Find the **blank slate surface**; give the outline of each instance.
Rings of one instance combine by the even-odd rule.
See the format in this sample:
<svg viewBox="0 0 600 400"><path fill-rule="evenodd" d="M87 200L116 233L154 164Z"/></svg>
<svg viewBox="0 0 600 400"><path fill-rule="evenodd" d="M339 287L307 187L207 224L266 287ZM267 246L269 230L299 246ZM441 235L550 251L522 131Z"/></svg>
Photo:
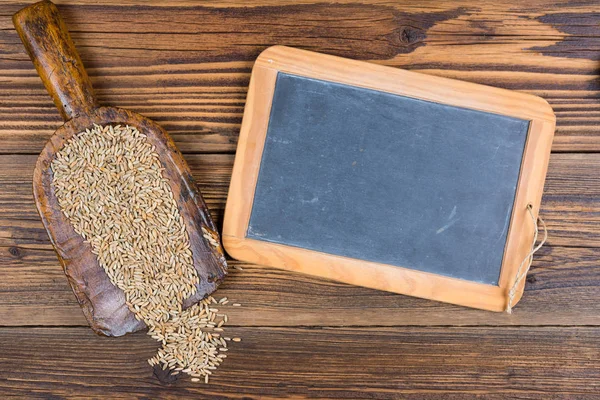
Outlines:
<svg viewBox="0 0 600 400"><path fill-rule="evenodd" d="M309 78L278 72L267 133L247 233L247 238L289 245L331 254L408 268L493 285L498 283L529 121Z"/></svg>

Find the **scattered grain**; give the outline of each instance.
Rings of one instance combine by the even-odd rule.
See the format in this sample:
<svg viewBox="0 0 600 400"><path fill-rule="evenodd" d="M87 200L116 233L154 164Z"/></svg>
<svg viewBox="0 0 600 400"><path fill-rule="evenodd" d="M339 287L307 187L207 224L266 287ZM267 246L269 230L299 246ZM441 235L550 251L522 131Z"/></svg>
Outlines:
<svg viewBox="0 0 600 400"><path fill-rule="evenodd" d="M57 154L51 165L53 176L52 185L62 211L77 232L86 240L113 284L124 291L127 305L138 320L143 320L149 328L148 334L163 344L156 355L147 361L150 365L172 370L174 375L182 371L192 376L192 382L199 382L202 376L207 384L208 378L227 355L219 353L227 350L226 342L214 330L222 331L228 317L220 313L221 321L215 322L217 308L208 308L210 304L228 304L227 297L217 301L211 296L183 311L182 301L195 293L199 278L194 266L188 233L169 184L162 174L164 169L154 146L136 128L128 126L95 126L72 137ZM216 233L202 226L203 235L212 246L220 246Z"/></svg>

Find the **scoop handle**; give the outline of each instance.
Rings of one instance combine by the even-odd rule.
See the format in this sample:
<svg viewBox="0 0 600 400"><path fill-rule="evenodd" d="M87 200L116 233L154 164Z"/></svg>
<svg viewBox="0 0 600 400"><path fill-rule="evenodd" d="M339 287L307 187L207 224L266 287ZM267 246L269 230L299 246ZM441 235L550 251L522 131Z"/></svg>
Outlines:
<svg viewBox="0 0 600 400"><path fill-rule="evenodd" d="M64 120L67 121L79 115L89 114L92 110L98 107L95 95L89 78L56 6L51 1L42 1L19 10L13 17L13 23L40 77Z"/></svg>

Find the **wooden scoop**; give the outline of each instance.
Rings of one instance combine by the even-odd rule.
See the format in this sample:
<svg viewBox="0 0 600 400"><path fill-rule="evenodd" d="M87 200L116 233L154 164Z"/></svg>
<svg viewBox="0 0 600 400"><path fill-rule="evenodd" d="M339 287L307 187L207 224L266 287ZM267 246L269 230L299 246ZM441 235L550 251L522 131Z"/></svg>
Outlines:
<svg viewBox="0 0 600 400"><path fill-rule="evenodd" d="M97 124L131 125L146 135L150 143L155 146L164 169L164 176L169 182L189 235L194 264L200 279L196 293L185 301L184 307L188 307L214 291L226 274L227 266L221 246L213 246L203 236L202 227L220 244L220 238L204 201L192 177L188 166L169 135L157 124L140 115L126 110L98 105L89 79L62 19L55 5L49 1L42 1L21 10L14 15L13 22L43 82L65 122L53 135L38 158L33 178L33 192L41 218L71 286L92 329L99 334L118 336L144 328L145 324L137 320L126 305L124 293L112 284L91 250L91 246L76 232L61 211L51 185L52 177L51 163L55 155L72 136Z"/></svg>

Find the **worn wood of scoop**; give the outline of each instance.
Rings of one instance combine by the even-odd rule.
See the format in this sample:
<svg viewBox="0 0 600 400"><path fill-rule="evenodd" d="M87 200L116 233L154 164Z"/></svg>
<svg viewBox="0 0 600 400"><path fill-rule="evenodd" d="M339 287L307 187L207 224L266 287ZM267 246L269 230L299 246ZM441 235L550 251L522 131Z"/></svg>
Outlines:
<svg viewBox="0 0 600 400"><path fill-rule="evenodd" d="M146 324L136 320L126 305L124 293L112 284L91 250L91 246L76 232L61 211L51 185L52 173L50 166L55 155L72 136L96 124L131 125L146 135L150 143L154 145L164 168L164 175L168 180L189 234L194 264L200 279L196 294L186 300L183 307L187 307L214 291L226 274L227 266L221 246L215 247L205 240L201 228L204 227L220 243L219 236L205 203L192 177L188 166L169 135L157 124L140 115L126 110L110 107L101 107L97 104L91 83L55 5L47 0L22 9L14 15L13 22L44 84L65 122L53 135L38 158L33 178L33 191L40 215L70 284L92 329L99 334L118 336L144 328Z"/></svg>

